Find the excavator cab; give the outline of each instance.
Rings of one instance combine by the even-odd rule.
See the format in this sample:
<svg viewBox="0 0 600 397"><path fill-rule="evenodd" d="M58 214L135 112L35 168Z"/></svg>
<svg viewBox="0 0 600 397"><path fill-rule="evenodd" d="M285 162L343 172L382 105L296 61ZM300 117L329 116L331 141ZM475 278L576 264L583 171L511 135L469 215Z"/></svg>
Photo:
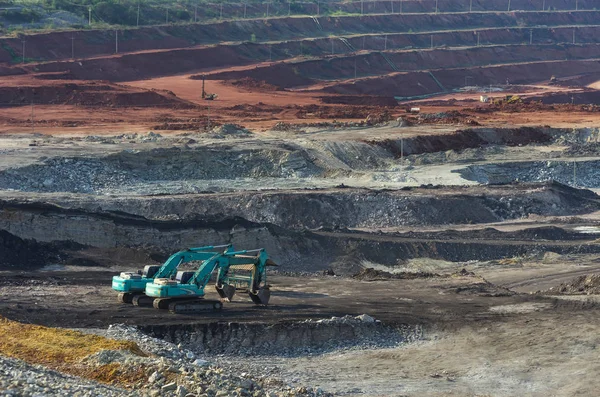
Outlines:
<svg viewBox="0 0 600 397"><path fill-rule="evenodd" d="M186 283L193 277L194 273L193 271L179 271L176 273L175 280L175 281L185 284Z"/></svg>
<svg viewBox="0 0 600 397"><path fill-rule="evenodd" d="M158 272L161 266L153 265L146 265L141 273L141 276L145 278L154 278L155 274Z"/></svg>

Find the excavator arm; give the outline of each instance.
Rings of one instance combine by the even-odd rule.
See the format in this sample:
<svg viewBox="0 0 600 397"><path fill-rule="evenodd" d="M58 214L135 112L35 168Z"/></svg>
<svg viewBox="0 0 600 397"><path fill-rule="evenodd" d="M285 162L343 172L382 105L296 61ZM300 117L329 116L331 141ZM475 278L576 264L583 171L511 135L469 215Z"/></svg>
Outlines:
<svg viewBox="0 0 600 397"><path fill-rule="evenodd" d="M263 249L251 250L239 251L226 256L229 258L227 266L220 267L216 285L216 289L222 299L231 301L237 289L238 290L247 291L254 303L259 304L267 304L270 298L270 291L266 281L266 267L269 265L275 265L269 258L264 248Z"/></svg>
<svg viewBox="0 0 600 397"><path fill-rule="evenodd" d="M195 248L191 248L187 250L178 252L170 256L161 267L156 274L154 278L168 278L172 276L180 265L187 262L210 259L215 253L215 251L225 248L225 252L232 250L232 244L227 245L209 246Z"/></svg>
<svg viewBox="0 0 600 397"><path fill-rule="evenodd" d="M270 261L264 249L237 251L230 250L220 253L212 253L211 258L204 259L196 271L184 280L183 273L174 280L163 278L158 278L146 286L146 295L153 298L153 306L158 309L168 309L174 313L196 313L206 310L219 310L222 306L221 301L212 301L204 298L206 285L210 282L212 274L218 269L216 288L221 298L231 300L237 290L246 290L255 303L266 305L270 297L270 292L266 280L266 267ZM191 254L187 254L173 257L173 263L180 263L191 258L198 258ZM206 252L194 254L196 255L207 253Z"/></svg>

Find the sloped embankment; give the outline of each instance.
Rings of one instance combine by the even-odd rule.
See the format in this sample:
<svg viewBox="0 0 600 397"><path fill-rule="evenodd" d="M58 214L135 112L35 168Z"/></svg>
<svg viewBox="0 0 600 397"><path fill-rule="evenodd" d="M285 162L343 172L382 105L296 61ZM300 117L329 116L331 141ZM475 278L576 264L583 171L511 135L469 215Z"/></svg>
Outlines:
<svg viewBox="0 0 600 397"><path fill-rule="evenodd" d="M594 193L557 184L506 186L492 188L416 189L401 191L374 191L355 189L312 191L190 195L137 198L77 197L73 200L61 199L60 204L14 200L3 201L0 206L0 228L18 236L47 242L68 240L89 246L106 248L137 247L165 253L198 245L231 243L238 247L250 248L265 247L276 262L284 265L284 270L303 271L317 271L332 267L341 272L355 271L363 260L395 267L404 259L427 257L456 261L479 259L495 259L548 250L556 252L593 252L598 247L579 240L566 243L534 239L530 242L513 241L508 234L502 243L498 237L465 240L459 237L420 235L381 235L369 233L351 233L345 228L357 227L375 229L385 227L481 223L526 217L531 214L550 215L573 215L598 211L599 204Z"/></svg>

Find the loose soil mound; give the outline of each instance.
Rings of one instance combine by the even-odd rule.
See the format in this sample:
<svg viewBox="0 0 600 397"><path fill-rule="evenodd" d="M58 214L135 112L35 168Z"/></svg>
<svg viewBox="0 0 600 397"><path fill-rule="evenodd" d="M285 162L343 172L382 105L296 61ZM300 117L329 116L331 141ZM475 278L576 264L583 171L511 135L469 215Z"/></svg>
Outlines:
<svg viewBox="0 0 600 397"><path fill-rule="evenodd" d="M344 95L337 96L324 96L318 97L322 102L328 104L360 105L365 106L397 107L398 103L393 97L371 96L366 95L362 96Z"/></svg>
<svg viewBox="0 0 600 397"><path fill-rule="evenodd" d="M20 323L0 317L0 349L3 355L23 360L32 364L39 364L75 375L82 376L106 383L118 383L127 384L133 381L145 380L147 375L143 371L133 372L117 363L91 368L83 363L82 359L96 353L107 350L123 350L139 356L147 356L136 343L129 341L119 341L75 331Z"/></svg>
<svg viewBox="0 0 600 397"><path fill-rule="evenodd" d="M600 91L594 90L589 90L591 91L576 93L555 93L535 98L530 98L533 100L538 100L545 104L593 104L597 105L600 104Z"/></svg>
<svg viewBox="0 0 600 397"><path fill-rule="evenodd" d="M282 89L272 84L268 84L265 80L260 81L256 79L250 77L246 77L241 79L235 80L229 80L224 83L230 85L240 88L248 89L254 91L277 91Z"/></svg>
<svg viewBox="0 0 600 397"><path fill-rule="evenodd" d="M196 106L192 103L179 99L173 93L167 92L133 89L129 87L97 83L92 83L86 84L79 84L65 83L40 86L10 86L0 87L0 105L7 106L19 106L31 104L54 104L84 106L122 107L123 106L162 106L176 108L191 108Z"/></svg>
<svg viewBox="0 0 600 397"><path fill-rule="evenodd" d="M54 245L43 243L39 243L33 240L24 240L4 230L0 230L0 270L14 268L25 269L45 266L50 263L54 263L60 259L60 251Z"/></svg>
<svg viewBox="0 0 600 397"><path fill-rule="evenodd" d="M363 281L373 281L395 279L411 279L426 278L439 277L439 274L426 272L406 272L392 273L371 268L365 268L360 271L352 276L355 279Z"/></svg>
<svg viewBox="0 0 600 397"><path fill-rule="evenodd" d="M563 283L557 286L544 291L539 291L536 293L547 295L591 295L600 294L600 274L591 274L578 277L566 283Z"/></svg>

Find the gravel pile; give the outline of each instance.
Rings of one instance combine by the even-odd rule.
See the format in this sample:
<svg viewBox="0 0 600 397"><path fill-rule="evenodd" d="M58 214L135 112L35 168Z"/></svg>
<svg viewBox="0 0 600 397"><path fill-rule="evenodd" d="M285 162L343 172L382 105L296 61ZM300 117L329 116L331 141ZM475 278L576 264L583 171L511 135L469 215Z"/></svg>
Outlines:
<svg viewBox="0 0 600 397"><path fill-rule="evenodd" d="M344 349L365 349L397 346L420 338L421 329L411 326L393 326L381 323L366 315L352 316L336 317L325 319L275 323L266 325L262 323L222 323L198 324L189 326L171 325L158 325L141 328L153 336L173 343L198 355L214 357L221 355L232 357L264 357L268 356L293 357L316 355Z"/></svg>
<svg viewBox="0 0 600 397"><path fill-rule="evenodd" d="M556 286L544 291L537 291L538 294L551 295L593 295L600 294L600 274L590 274L577 277L568 282Z"/></svg>
<svg viewBox="0 0 600 397"><path fill-rule="evenodd" d="M0 356L0 396L73 396L75 395L83 397L88 396L103 396L107 397L118 396L139 396L137 392L128 391L120 388L109 386L95 382L57 372L38 365L31 365L20 360Z"/></svg>
<svg viewBox="0 0 600 397"><path fill-rule="evenodd" d="M40 165L32 165L16 169L10 169L0 173L0 187L24 191L51 192L69 191L83 193L94 193L104 189L116 188L122 185L132 183L131 173L119 168L108 162L91 158L50 158Z"/></svg>
<svg viewBox="0 0 600 397"><path fill-rule="evenodd" d="M146 372L148 379L133 386L140 394L149 396L206 397L244 396L261 397L316 396L331 396L330 393L304 386L292 386L271 374L266 374L261 361L257 359L256 368L250 368L243 372L231 367L216 365L211 358L202 357L183 346L147 336L135 328L123 325L114 325L105 330L97 330L91 331L111 338L135 341L145 353L149 353L148 357L142 357L126 351L102 351L86 358L86 364L93 366L101 366L113 363L119 363L135 372L141 370ZM250 369L256 374L250 376ZM369 318L370 322L376 320Z"/></svg>
<svg viewBox="0 0 600 397"><path fill-rule="evenodd" d="M216 139L239 138L251 137L253 135L250 131L239 125L233 124L225 124L212 129L212 130L204 136L210 138Z"/></svg>
<svg viewBox="0 0 600 397"><path fill-rule="evenodd" d="M589 161L544 161L507 163L476 165L472 165L458 171L463 178L481 183L496 184L503 184L515 182L541 182L553 180L565 184L589 188L595 188L600 187L600 173L599 169L600 162L596 160Z"/></svg>

